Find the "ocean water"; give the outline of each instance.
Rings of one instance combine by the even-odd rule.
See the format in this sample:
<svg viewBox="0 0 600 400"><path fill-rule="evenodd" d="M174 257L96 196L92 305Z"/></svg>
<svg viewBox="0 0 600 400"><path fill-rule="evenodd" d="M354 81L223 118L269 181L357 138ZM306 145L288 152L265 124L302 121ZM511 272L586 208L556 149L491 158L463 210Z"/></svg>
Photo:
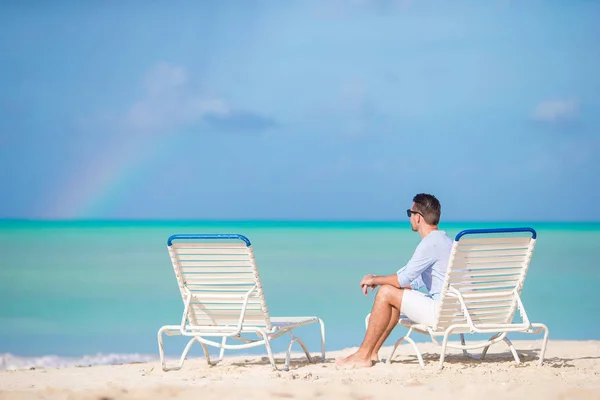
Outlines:
<svg viewBox="0 0 600 400"><path fill-rule="evenodd" d="M166 239L174 233L242 233L252 241L270 313L274 316L317 315L325 321L327 350L337 350L359 345L364 335L364 318L371 308L373 295L363 296L358 283L366 273L392 274L409 259L420 238L405 222L96 222L0 221L0 369L105 364L158 359L156 334L161 325L179 323L183 308L166 247ZM550 327L550 339L573 340L600 339L600 269L599 261L600 223L447 223L439 226L452 237L465 228L532 226L538 233L538 240L523 292L523 301L531 321L544 322ZM298 334L313 352L319 350L319 334L317 325L298 329ZM166 337L166 353L171 356L179 355L185 343L181 338ZM388 341L389 345L406 331L399 326ZM286 339L274 341L274 351L284 351ZM261 347L244 352L255 354L265 351ZM199 346L190 354L202 355ZM517 339L536 336L512 335ZM415 335L421 341L428 340L425 336Z"/></svg>

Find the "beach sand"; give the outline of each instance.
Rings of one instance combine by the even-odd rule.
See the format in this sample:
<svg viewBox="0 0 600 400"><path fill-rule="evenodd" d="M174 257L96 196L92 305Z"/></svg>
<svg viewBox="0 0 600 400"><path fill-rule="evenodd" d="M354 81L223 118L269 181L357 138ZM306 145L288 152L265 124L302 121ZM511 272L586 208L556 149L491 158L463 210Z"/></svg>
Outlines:
<svg viewBox="0 0 600 400"><path fill-rule="evenodd" d="M524 398L529 397L545 399L600 399L600 341L549 341L544 366L537 367L537 356L541 341L516 341L515 345L522 358L523 364L516 364L504 343L493 345L484 361L465 358L459 351L450 350L442 371L438 369L439 347L431 344L418 343L427 365L421 369L409 345L402 345L392 364L378 364L368 369L339 369L335 364L335 357L349 354L353 349L327 353L327 361L309 364L296 355L290 371L273 371L266 356L237 356L231 351L220 364L209 366L203 358L188 359L180 371L163 372L158 362L105 366L36 370L0 371L0 399L104 399L220 399L345 399L364 400L414 397L421 400L436 399L471 399ZM383 356L389 353L390 347L382 349ZM278 362L282 365L284 356L280 353Z"/></svg>

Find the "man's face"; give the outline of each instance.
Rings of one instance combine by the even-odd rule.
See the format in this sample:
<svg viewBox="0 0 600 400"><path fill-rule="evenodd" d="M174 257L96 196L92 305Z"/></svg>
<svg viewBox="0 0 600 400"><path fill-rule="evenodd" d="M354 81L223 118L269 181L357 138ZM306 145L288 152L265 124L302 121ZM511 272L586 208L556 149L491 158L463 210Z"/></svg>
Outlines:
<svg viewBox="0 0 600 400"><path fill-rule="evenodd" d="M420 215L415 213L411 213L410 220L411 227L412 231L418 231L418 218ZM415 204L413 203L410 209L410 210L414 210L415 208Z"/></svg>

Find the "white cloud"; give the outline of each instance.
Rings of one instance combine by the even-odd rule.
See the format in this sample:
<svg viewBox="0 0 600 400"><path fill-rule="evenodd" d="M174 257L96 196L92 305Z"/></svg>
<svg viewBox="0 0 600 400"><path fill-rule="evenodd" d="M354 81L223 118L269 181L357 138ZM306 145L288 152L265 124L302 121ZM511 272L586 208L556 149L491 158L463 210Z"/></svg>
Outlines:
<svg viewBox="0 0 600 400"><path fill-rule="evenodd" d="M567 100L562 100L555 99L551 100L547 100L543 101L535 107L532 113L532 117L538 121L547 122L560 122L573 119L577 115L579 108L577 101L571 99Z"/></svg>
<svg viewBox="0 0 600 400"><path fill-rule="evenodd" d="M190 78L192 74L184 67L166 63L159 63L150 68L140 81L143 94L130 105L119 111L107 111L99 112L94 115L78 118L77 122L82 130L100 132L104 134L111 133L116 136L166 134L174 132L179 128L198 124L213 131L227 132L259 132L277 125L276 121L265 115L231 105L229 101L207 90Z"/></svg>
<svg viewBox="0 0 600 400"><path fill-rule="evenodd" d="M143 86L150 94L155 93L160 94L161 92L185 85L188 81L188 74L186 69L180 66L172 65L165 62L159 63L149 70L143 80Z"/></svg>
<svg viewBox="0 0 600 400"><path fill-rule="evenodd" d="M142 86L145 90L145 96L133 104L125 114L123 123L126 129L145 132L168 128L197 121L207 116L227 116L231 111L226 101L218 97L194 89L194 86L190 83L188 71L183 67L166 63L159 63L149 70L142 81Z"/></svg>

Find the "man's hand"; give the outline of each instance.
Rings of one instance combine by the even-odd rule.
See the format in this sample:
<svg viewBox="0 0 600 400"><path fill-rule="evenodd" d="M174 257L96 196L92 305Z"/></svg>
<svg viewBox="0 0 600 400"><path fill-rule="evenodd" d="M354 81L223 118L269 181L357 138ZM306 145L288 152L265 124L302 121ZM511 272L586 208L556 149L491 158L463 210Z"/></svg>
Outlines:
<svg viewBox="0 0 600 400"><path fill-rule="evenodd" d="M360 285L364 295L367 295L367 292L370 287L371 291L376 287L378 286L374 281L375 275L371 274L368 274L361 280Z"/></svg>

